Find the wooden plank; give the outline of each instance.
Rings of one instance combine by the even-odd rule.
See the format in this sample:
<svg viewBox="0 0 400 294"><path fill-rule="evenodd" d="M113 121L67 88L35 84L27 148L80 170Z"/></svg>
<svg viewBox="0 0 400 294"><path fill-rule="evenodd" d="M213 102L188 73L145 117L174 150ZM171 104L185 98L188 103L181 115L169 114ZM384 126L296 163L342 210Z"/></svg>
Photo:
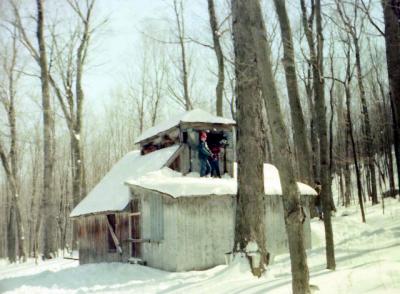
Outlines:
<svg viewBox="0 0 400 294"><path fill-rule="evenodd" d="M175 152L163 166L164 167L169 167L181 153L183 151L184 147L184 146L182 143L180 146Z"/></svg>
<svg viewBox="0 0 400 294"><path fill-rule="evenodd" d="M152 241L149 239L135 239L129 238L125 240L126 242L137 243L149 243Z"/></svg>
<svg viewBox="0 0 400 294"><path fill-rule="evenodd" d="M121 254L122 256L122 249L119 242L117 237L108 219L109 218L106 218L106 222L109 230L110 232L115 245L116 245L117 248L120 255Z"/></svg>
<svg viewBox="0 0 400 294"><path fill-rule="evenodd" d="M140 216L141 214L141 212L132 212L134 213L129 213L129 216Z"/></svg>

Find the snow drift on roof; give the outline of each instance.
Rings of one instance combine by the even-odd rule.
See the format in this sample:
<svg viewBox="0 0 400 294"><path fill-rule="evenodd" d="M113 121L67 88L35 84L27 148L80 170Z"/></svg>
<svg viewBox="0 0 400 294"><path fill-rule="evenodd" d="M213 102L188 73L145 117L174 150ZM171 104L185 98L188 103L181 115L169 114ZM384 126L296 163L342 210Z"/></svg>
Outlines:
<svg viewBox="0 0 400 294"><path fill-rule="evenodd" d="M147 174L135 179L128 180L127 184L138 186L167 194L175 198L193 196L220 195L235 195L237 192L237 182L236 178L224 178L220 179L216 178L201 178L195 173L185 176L180 173L165 167L163 169L147 173ZM268 164L264 164L264 189L266 195L282 195L282 191L278 171L275 166ZM302 195L317 195L316 191L309 186L302 183L297 183L299 190Z"/></svg>
<svg viewBox="0 0 400 294"><path fill-rule="evenodd" d="M195 122L217 124L226 124L231 125L236 123L234 120L215 116L207 112L200 109L195 109L184 113L166 122L161 123L153 127L146 130L136 139L135 144L152 137L160 133L168 130L178 125L182 122L190 122L194 123Z"/></svg>
<svg viewBox="0 0 400 294"><path fill-rule="evenodd" d="M135 178L152 171L159 170L178 149L180 145L175 145L170 147L158 150L146 155L141 156L139 151L134 151L130 152L117 162L107 174L73 210L70 215L70 217L75 217L87 214L109 211L119 211L124 209L130 201L129 190L127 186L123 183L129 178Z"/></svg>

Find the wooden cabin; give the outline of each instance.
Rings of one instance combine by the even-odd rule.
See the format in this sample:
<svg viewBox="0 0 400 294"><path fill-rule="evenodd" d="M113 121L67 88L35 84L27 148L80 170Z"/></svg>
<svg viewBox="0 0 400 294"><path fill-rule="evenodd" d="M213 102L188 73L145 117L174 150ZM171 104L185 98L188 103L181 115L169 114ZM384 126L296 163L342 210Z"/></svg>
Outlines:
<svg viewBox="0 0 400 294"><path fill-rule="evenodd" d="M89 194L71 211L71 216L78 222L79 256L80 264L99 262L138 262L156 268L171 271L201 270L225 263L225 254L233 248L237 184L235 162L234 121L212 115L197 109L185 113L181 116L145 131L136 141L141 150L131 152L121 159ZM287 239L285 231L282 196L278 172L274 166L265 163L264 170L266 201L266 220L267 248L274 256L288 251ZM200 178L198 154L199 136L200 131L208 131L208 145L221 144L220 163L222 178ZM298 183L306 213L309 215L309 201L316 193L310 186ZM304 225L307 249L311 247L311 238L309 217Z"/></svg>

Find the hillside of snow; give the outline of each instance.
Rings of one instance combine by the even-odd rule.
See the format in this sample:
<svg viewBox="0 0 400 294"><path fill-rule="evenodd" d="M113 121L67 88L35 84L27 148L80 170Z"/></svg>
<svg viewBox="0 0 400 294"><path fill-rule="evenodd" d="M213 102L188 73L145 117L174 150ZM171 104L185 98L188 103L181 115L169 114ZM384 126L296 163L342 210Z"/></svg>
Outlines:
<svg viewBox="0 0 400 294"><path fill-rule="evenodd" d="M111 263L113 264L96 264L79 266L77 261L59 258L51 261L41 262L37 266L32 259L29 263L8 265L5 260L0 260L0 293L83 293L90 292L113 293L282 293L286 294L291 292L290 260L288 255L282 255L275 258L274 264L270 266L265 276L259 279L252 276L249 272L246 264L239 260L228 266L223 265L204 271L197 271L181 273L171 273L137 265ZM385 200L385 211L383 215L381 205L366 208L367 223L362 225L358 207L340 208L333 220L337 270L332 272L325 269L324 234L323 223L315 219L311 221L313 249L308 252L308 260L310 271L310 283L320 290L314 293L400 293L400 203L397 199Z"/></svg>

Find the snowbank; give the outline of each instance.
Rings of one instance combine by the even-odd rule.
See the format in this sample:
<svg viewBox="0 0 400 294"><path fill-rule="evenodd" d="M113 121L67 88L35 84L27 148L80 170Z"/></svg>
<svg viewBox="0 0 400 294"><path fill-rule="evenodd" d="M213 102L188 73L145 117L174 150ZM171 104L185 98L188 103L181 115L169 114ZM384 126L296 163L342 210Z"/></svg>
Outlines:
<svg viewBox="0 0 400 294"><path fill-rule="evenodd" d="M166 167L160 170L150 172L138 178L126 180L128 185L138 186L167 194L175 198L180 197L216 195L236 195L237 191L237 180L228 176L224 176L223 178L211 178L199 177L198 173L191 173L185 176ZM270 164L264 164L264 190L266 195L282 195L282 191L279 177L279 173L276 167ZM299 190L302 195L317 195L316 191L309 186L302 183L297 183Z"/></svg>
<svg viewBox="0 0 400 294"><path fill-rule="evenodd" d="M73 210L70 215L70 217L75 217L87 214L108 211L119 211L125 208L129 201L129 189L124 183L126 179L139 176L161 168L167 161L178 149L180 145L175 145L170 147L158 150L147 155L141 156L139 151L134 151L130 152L114 165L110 171L106 175L91 191Z"/></svg>
<svg viewBox="0 0 400 294"><path fill-rule="evenodd" d="M153 127L146 130L136 139L135 144L139 142L152 137L160 133L168 130L179 125L180 123L185 122L190 122L195 123L193 122L216 124L224 124L233 125L237 123L234 120L215 116L207 112L200 109L195 109L184 113L168 121L159 124Z"/></svg>

